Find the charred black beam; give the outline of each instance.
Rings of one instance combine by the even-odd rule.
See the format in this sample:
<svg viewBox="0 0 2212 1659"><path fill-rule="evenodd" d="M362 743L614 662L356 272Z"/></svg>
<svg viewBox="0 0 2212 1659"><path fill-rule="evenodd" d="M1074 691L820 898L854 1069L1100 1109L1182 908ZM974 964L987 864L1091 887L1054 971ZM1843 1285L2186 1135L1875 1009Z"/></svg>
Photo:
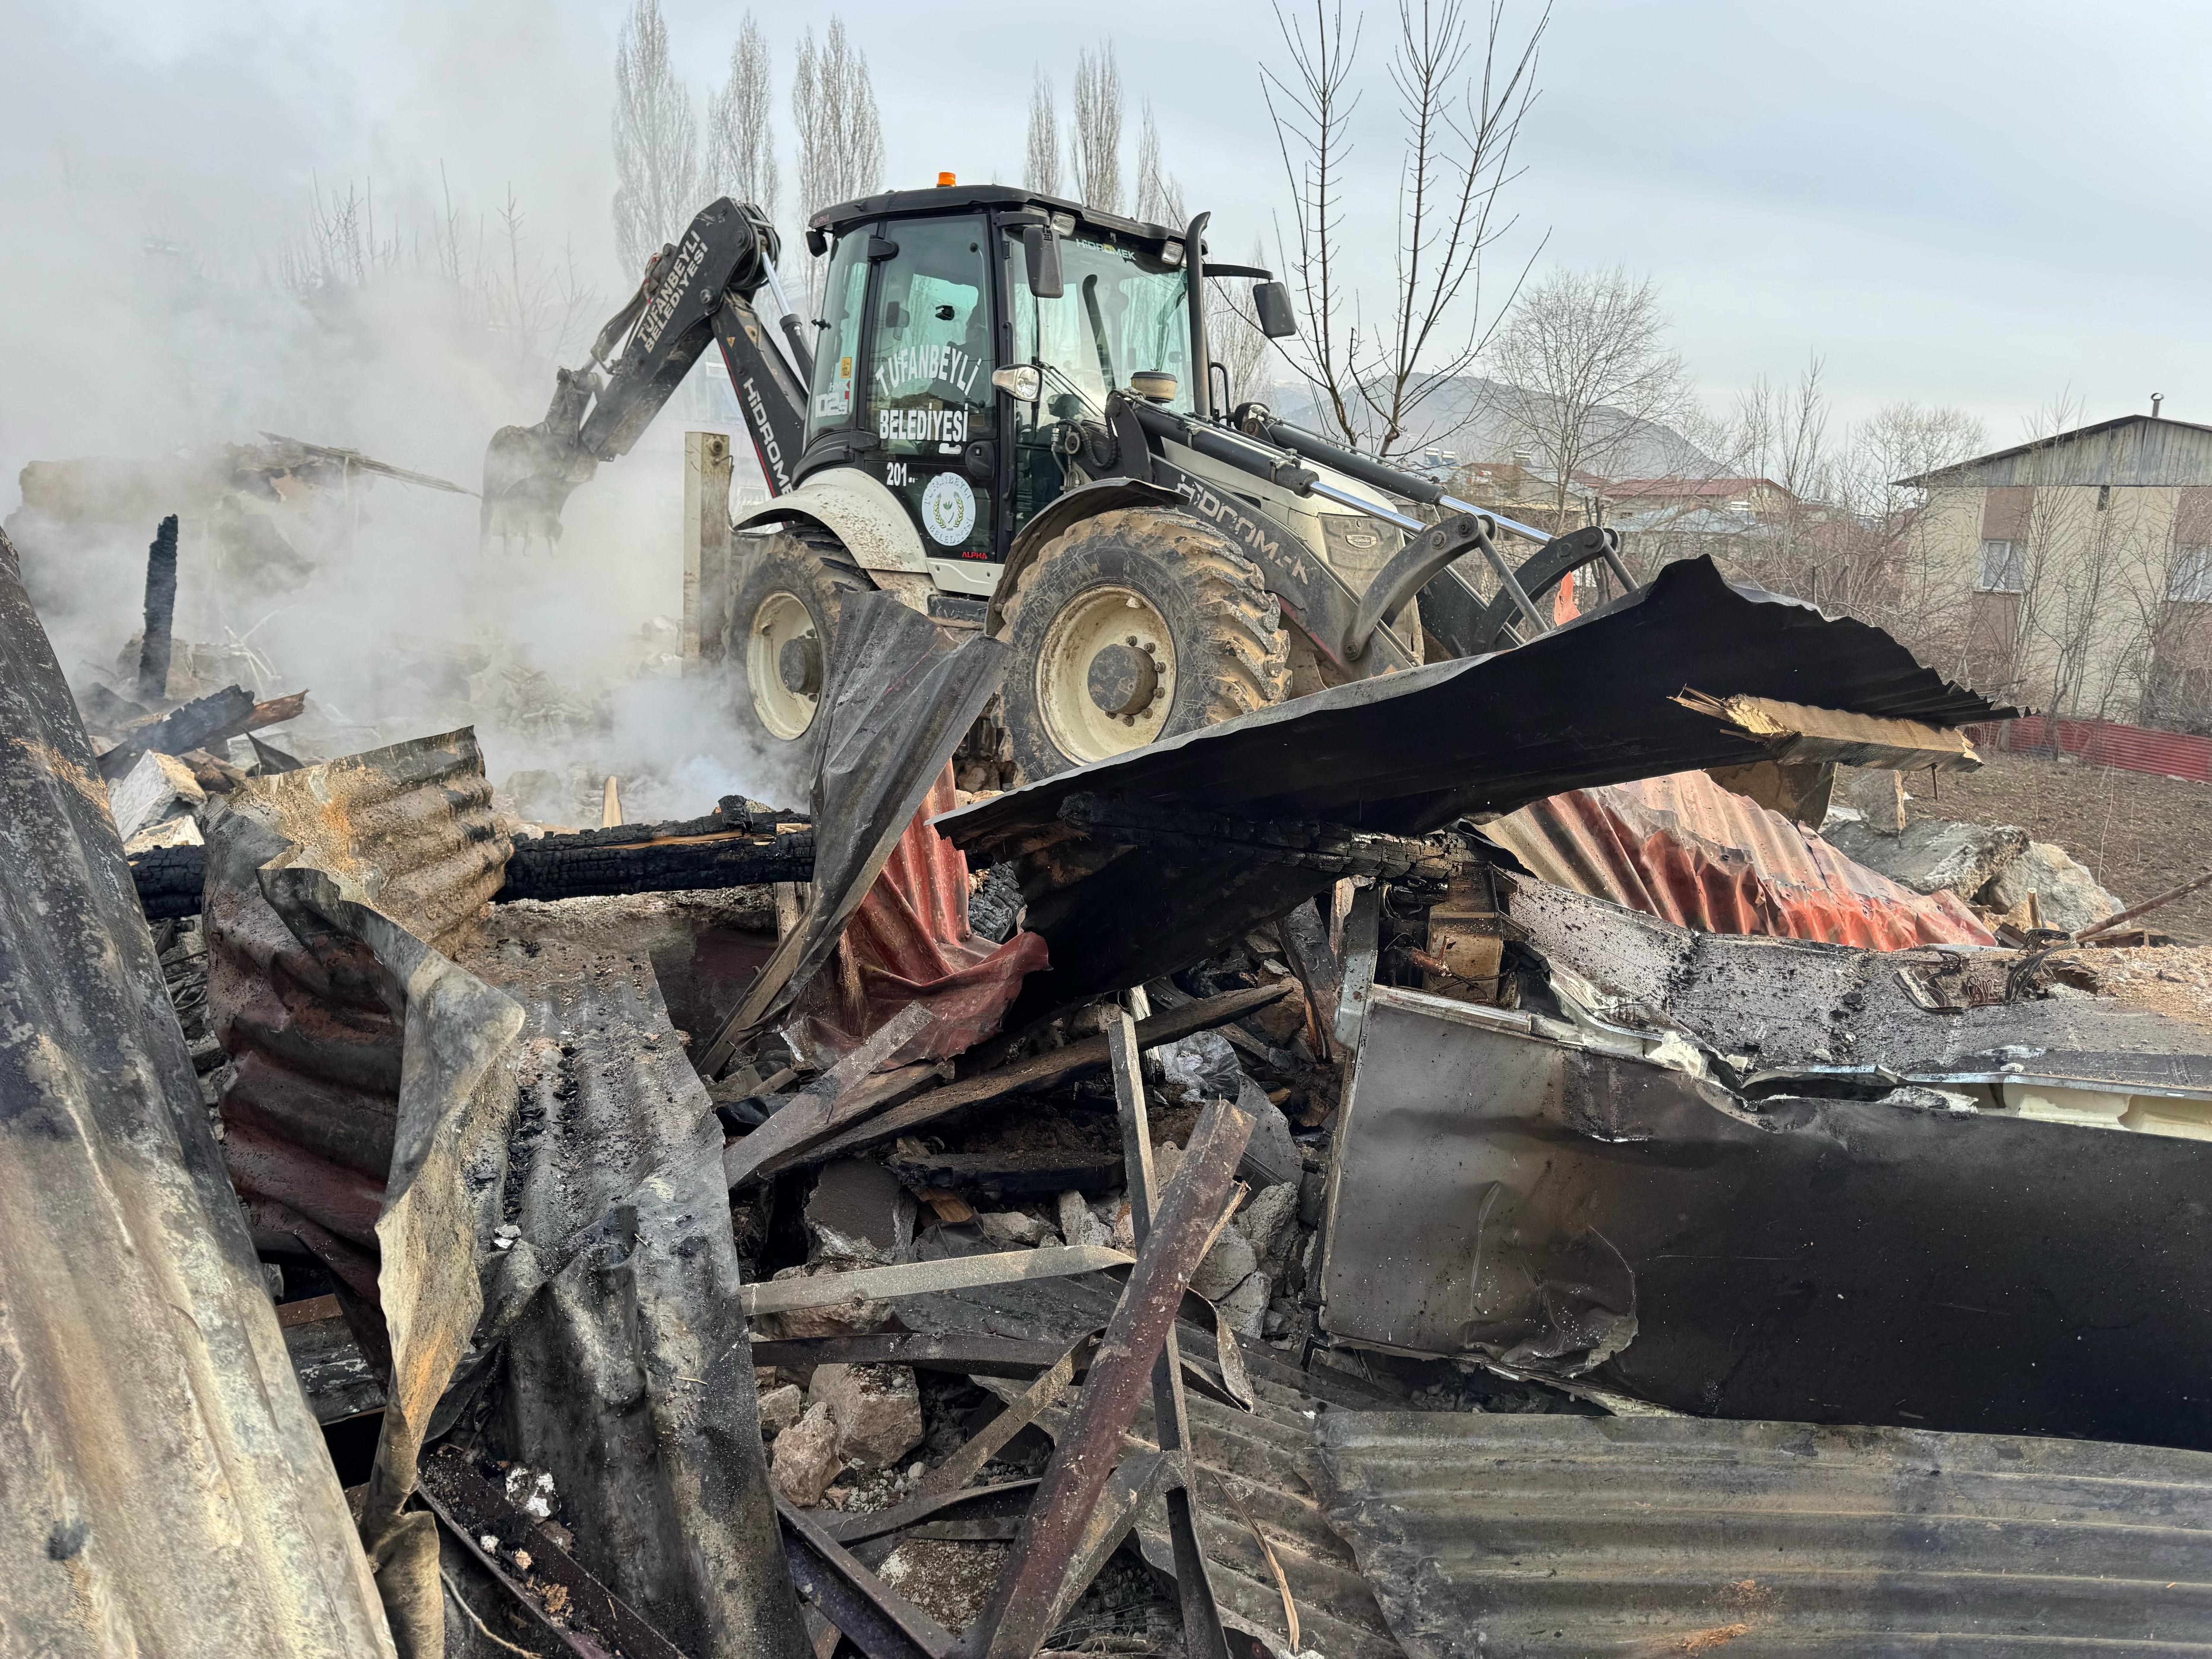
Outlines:
<svg viewBox="0 0 2212 1659"><path fill-rule="evenodd" d="M143 754L152 751L179 755L246 732L258 708L252 692L234 684L176 708L161 720L136 729L114 748L99 756L97 763L102 779L112 784L126 775Z"/></svg>
<svg viewBox="0 0 2212 1659"><path fill-rule="evenodd" d="M495 902L709 889L811 880L814 860L814 830L804 823L785 823L759 833L735 829L697 830L710 819L670 825L631 825L516 842ZM149 921L198 915L206 869L206 848L197 845L153 848L129 860L142 905Z"/></svg>
<svg viewBox="0 0 2212 1659"><path fill-rule="evenodd" d="M1260 861L1295 866L1336 876L1416 877L1445 879L1469 858L1464 843L1455 836L1407 836L1369 832L1343 824L1310 820L1253 820L1216 812L1083 793L1068 796L1058 808L1061 822L1089 836L1124 845L1154 845L1233 852Z"/></svg>
<svg viewBox="0 0 2212 1659"><path fill-rule="evenodd" d="M517 842L507 867L506 882L494 902L708 889L811 880L815 838L811 825L758 834L726 830L702 835L663 835L659 826L632 826Z"/></svg>
<svg viewBox="0 0 2212 1659"><path fill-rule="evenodd" d="M162 519L149 550L144 594L144 623L137 673L138 701L152 708L166 698L173 644L173 627L177 581L179 518L172 514Z"/></svg>

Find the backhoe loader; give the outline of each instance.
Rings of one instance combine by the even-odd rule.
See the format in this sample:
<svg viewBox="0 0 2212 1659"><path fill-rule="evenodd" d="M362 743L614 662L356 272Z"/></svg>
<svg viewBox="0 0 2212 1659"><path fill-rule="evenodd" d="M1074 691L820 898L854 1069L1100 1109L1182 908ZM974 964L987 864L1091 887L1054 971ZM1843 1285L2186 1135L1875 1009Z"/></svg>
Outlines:
<svg viewBox="0 0 2212 1659"><path fill-rule="evenodd" d="M737 520L724 655L732 717L769 744L803 744L814 727L847 594L878 588L951 627L981 628L1012 647L1012 662L979 750L1003 782L1050 775L1331 685L1514 644L1547 629L1547 597L1583 566L1602 565L1629 590L1616 532L1595 526L1555 537L1452 498L1441 483L1326 441L1251 401L1228 409L1227 374L1208 355L1204 283L1249 282L1249 312L1273 339L1296 333L1288 291L1265 270L1207 260L1205 213L1176 230L1018 188L949 186L883 193L816 214L805 238L823 269L819 319L795 315L777 276L778 236L757 207L717 200L652 262L637 293L599 336L586 368L562 371L544 421L497 433L487 457L483 514L486 538L557 537L562 503L601 463L625 453L710 343L721 349L770 498ZM1501 534L1540 544L1516 570L1498 550Z"/></svg>

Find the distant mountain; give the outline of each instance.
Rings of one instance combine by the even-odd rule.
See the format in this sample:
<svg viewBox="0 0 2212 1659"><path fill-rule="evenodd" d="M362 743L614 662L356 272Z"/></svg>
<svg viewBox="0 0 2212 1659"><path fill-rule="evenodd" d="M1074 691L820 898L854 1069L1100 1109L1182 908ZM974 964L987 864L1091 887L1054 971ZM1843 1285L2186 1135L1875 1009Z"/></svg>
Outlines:
<svg viewBox="0 0 2212 1659"><path fill-rule="evenodd" d="M1445 382L1416 410L1413 441L1394 445L1394 453L1404 455L1409 465L1418 462L1424 449L1432 447L1454 451L1461 463L1509 461L1528 447L1503 412L1501 398L1511 390L1502 382L1468 374ZM1601 405L1592 414L1595 441L1581 470L1613 477L1712 477L1725 469L1674 428ZM1322 431L1312 399L1303 386L1278 388L1276 408L1290 422ZM1532 459L1535 469L1545 470L1547 459L1540 454Z"/></svg>

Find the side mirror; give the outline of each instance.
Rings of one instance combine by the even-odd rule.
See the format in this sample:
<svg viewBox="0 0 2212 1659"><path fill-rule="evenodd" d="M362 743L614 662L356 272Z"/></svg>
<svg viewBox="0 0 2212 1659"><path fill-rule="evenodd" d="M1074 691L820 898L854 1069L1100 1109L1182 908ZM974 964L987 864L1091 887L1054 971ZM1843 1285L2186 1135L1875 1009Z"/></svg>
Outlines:
<svg viewBox="0 0 2212 1659"><path fill-rule="evenodd" d="M1023 227L1022 236L1028 284L1034 297L1042 299L1057 299L1065 294L1059 234L1050 225L1030 225Z"/></svg>
<svg viewBox="0 0 2212 1659"><path fill-rule="evenodd" d="M1251 292L1261 330L1265 337L1271 339L1295 337L1298 331L1291 301L1286 285L1281 282L1271 280L1255 283Z"/></svg>
<svg viewBox="0 0 2212 1659"><path fill-rule="evenodd" d="M1041 397L1042 380L1041 371L1033 363L999 368L990 377L994 387L1012 396L1018 402L1034 404Z"/></svg>

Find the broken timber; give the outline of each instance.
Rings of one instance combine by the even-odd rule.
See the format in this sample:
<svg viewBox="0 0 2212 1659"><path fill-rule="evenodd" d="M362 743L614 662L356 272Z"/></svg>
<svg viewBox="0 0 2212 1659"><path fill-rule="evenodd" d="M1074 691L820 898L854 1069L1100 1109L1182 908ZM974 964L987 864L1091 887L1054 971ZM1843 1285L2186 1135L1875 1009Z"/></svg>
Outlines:
<svg viewBox="0 0 2212 1659"><path fill-rule="evenodd" d="M664 825L629 825L515 842L495 902L665 891L714 890L810 880L814 861L814 830L802 822L781 822L764 830L720 826L711 818ZM131 870L142 905L150 921L198 915L206 862L204 848L159 848L131 858Z"/></svg>
<svg viewBox="0 0 2212 1659"><path fill-rule="evenodd" d="M1975 770L1984 763L1965 732L1904 718L1889 718L1748 696L1717 696L1686 688L1672 700L1684 708L1713 717L1768 750L1772 759L1785 763L1837 763L1861 767L1903 770Z"/></svg>
<svg viewBox="0 0 2212 1659"><path fill-rule="evenodd" d="M787 1159L785 1163L818 1162L901 1133L957 1109L995 1099L1023 1089L1048 1086L1110 1062L1107 1038L1095 1036L1002 1068L928 1091ZM1138 1024L1136 1035L1140 1048L1148 1048L1231 1023L1287 996L1299 988L1294 980L1228 993L1161 1013Z"/></svg>

